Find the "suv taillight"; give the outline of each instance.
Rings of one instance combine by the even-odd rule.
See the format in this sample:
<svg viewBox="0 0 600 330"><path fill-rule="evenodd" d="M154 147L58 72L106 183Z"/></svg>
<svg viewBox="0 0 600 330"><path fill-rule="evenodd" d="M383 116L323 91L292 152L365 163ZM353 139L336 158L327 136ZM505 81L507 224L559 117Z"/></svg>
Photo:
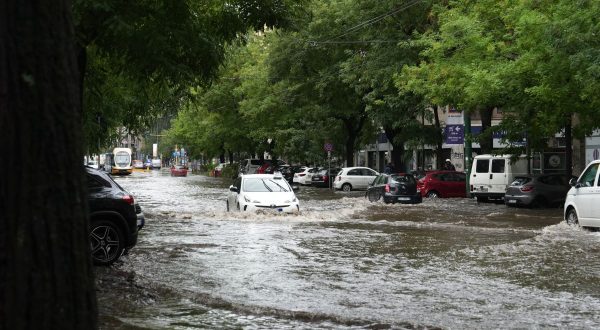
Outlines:
<svg viewBox="0 0 600 330"><path fill-rule="evenodd" d="M391 185L387 184L385 186L385 192L388 193L390 192L390 186Z"/></svg>
<svg viewBox="0 0 600 330"><path fill-rule="evenodd" d="M534 190L534 187L532 186L523 186L519 189L523 192L529 192Z"/></svg>
<svg viewBox="0 0 600 330"><path fill-rule="evenodd" d="M133 196L129 195L124 195L122 198L126 203L130 205L134 205L134 200Z"/></svg>

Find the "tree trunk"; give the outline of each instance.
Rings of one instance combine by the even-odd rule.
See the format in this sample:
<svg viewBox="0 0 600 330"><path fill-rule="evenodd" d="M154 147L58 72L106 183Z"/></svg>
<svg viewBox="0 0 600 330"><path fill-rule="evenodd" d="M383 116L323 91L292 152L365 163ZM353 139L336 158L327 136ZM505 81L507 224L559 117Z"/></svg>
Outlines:
<svg viewBox="0 0 600 330"><path fill-rule="evenodd" d="M345 149L346 158L346 163L347 167L354 167L354 151L356 146L356 142L363 127L366 119L366 115L361 115L357 120L353 118L338 118L343 122L347 132L346 145L345 144L346 150Z"/></svg>
<svg viewBox="0 0 600 330"><path fill-rule="evenodd" d="M385 133L388 140L391 145L392 145L393 149L390 156L391 161L394 165L395 171L398 172L406 172L403 156L404 156L404 141L395 142L396 138L399 134L401 130L395 129L390 128L392 127L384 127Z"/></svg>
<svg viewBox="0 0 600 330"><path fill-rule="evenodd" d="M97 327L97 312L93 268L91 262L88 234L87 202L84 171L82 166L83 154L80 75L78 71L77 53L69 2L61 0L46 2L26 0L8 0L0 3L0 99L0 131L3 137L4 156L0 164L0 302L0 329L44 328L65 329L92 329Z"/></svg>
<svg viewBox="0 0 600 330"><path fill-rule="evenodd" d="M493 107L489 108L484 108L479 111L481 117L482 127L480 135L478 139L481 149L482 154L490 154L493 150L493 134L489 134L489 129L491 128L492 116L494 108Z"/></svg>

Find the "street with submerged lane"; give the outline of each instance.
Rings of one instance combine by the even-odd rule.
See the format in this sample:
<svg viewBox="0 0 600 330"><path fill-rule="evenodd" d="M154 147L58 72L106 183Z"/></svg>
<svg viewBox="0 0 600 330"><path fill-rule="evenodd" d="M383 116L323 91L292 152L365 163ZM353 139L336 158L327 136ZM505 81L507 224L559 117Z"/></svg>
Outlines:
<svg viewBox="0 0 600 330"><path fill-rule="evenodd" d="M562 219L562 210L508 208L501 204L480 204L470 199L427 199L416 205L369 203L362 192L335 192L325 189L302 187L297 193L302 211L297 216L268 213L228 213L225 209L225 197L232 180L204 176L172 177L167 172L151 171L116 178L117 182L136 196L146 215L146 226L140 233L138 245L111 268L96 267L101 328L122 329L135 327L156 329L225 328L311 329L408 328L600 328L600 262L597 257L600 250L600 233L567 226Z"/></svg>

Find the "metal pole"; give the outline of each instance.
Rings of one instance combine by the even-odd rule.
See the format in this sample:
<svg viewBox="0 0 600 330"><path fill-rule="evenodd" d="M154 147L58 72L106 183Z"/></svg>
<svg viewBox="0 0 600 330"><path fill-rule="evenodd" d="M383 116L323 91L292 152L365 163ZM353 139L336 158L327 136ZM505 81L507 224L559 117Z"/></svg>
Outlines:
<svg viewBox="0 0 600 330"><path fill-rule="evenodd" d="M472 159L472 144L471 125L471 121L470 114L463 110L464 122L464 128L465 158L464 162L465 166L466 180L466 196L471 198L470 191L470 178Z"/></svg>

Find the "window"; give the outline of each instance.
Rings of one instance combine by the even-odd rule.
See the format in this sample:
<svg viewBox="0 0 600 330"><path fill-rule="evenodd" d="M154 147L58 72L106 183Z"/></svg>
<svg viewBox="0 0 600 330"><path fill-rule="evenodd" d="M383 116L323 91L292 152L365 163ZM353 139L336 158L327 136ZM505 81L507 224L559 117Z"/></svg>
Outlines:
<svg viewBox="0 0 600 330"><path fill-rule="evenodd" d="M477 160L476 161L476 173L488 173L489 169L489 160L485 159L479 159Z"/></svg>
<svg viewBox="0 0 600 330"><path fill-rule="evenodd" d="M357 176L361 175L361 170L359 169L353 169L347 172L349 173L346 175L353 176Z"/></svg>
<svg viewBox="0 0 600 330"><path fill-rule="evenodd" d="M460 182L465 182L466 180L466 175L463 173L454 173L455 181Z"/></svg>
<svg viewBox="0 0 600 330"><path fill-rule="evenodd" d="M579 181L579 183L587 187L590 187L594 186L596 175L600 164L593 164L583 173Z"/></svg>
<svg viewBox="0 0 600 330"><path fill-rule="evenodd" d="M88 189L97 189L105 187L105 186L110 187L110 184L99 178L94 177L96 176L91 175L87 174L89 175L86 175L87 179L87 183Z"/></svg>
<svg viewBox="0 0 600 330"><path fill-rule="evenodd" d="M369 169L362 169L362 175L365 176L374 176L376 175L375 172Z"/></svg>
<svg viewBox="0 0 600 330"><path fill-rule="evenodd" d="M505 168L506 160L504 159L493 159L492 162L492 173L503 173L505 172Z"/></svg>

